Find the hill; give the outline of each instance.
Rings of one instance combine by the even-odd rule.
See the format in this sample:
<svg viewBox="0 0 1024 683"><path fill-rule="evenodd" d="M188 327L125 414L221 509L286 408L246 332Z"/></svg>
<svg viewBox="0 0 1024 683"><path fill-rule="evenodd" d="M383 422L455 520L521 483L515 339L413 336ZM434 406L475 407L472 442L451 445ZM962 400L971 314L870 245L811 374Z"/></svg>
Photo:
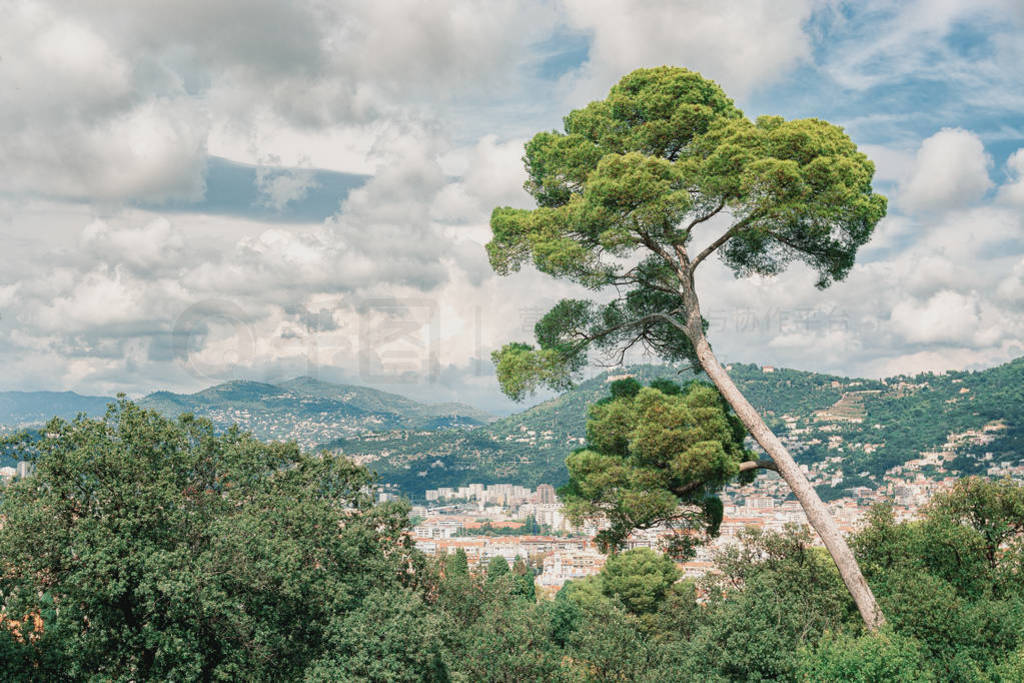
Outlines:
<svg viewBox="0 0 1024 683"><path fill-rule="evenodd" d="M471 483L561 484L565 478L564 457L583 444L587 406L606 394L609 381L628 373L645 382L660 376L686 382L694 376L671 367L646 365L601 374L546 402L495 422L483 411L459 404L423 404L398 395L361 386L330 384L306 376L277 384L246 381L227 382L190 395L157 391L138 402L172 417L187 411L211 418L220 428L238 424L261 439L294 440L307 450L320 447L345 453L377 470L384 480L417 497L426 489ZM1022 463L1024 456L1024 357L988 370L893 377L878 381L737 363L729 366L731 377L805 466L824 497L835 497L854 486L878 487L887 474L917 470L928 477L1005 471ZM98 416L112 399L51 392L0 392L0 424L16 427L40 424L53 415L69 418L80 412Z"/></svg>
<svg viewBox="0 0 1024 683"><path fill-rule="evenodd" d="M1023 358L989 370L891 377L884 380L860 379L737 363L728 367L735 382L790 447L799 462L806 465L825 497L835 497L854 486L878 487L887 473L917 469L927 476L976 473L1019 465L1024 461L1024 362ZM470 483L515 482L529 487L545 482L557 485L565 481L564 457L584 442L586 407L606 394L609 381L628 373L645 382L660 375L684 382L693 376L666 366L641 366L596 376L552 400L480 428L429 432L404 429L327 442L324 447L353 457L377 470L383 479L416 496L426 489Z"/></svg>
<svg viewBox="0 0 1024 683"><path fill-rule="evenodd" d="M42 424L55 416L67 419L71 419L79 413L85 413L92 417L99 417L105 412L107 404L113 399L106 397L80 395L74 392L50 392L46 391L32 392L10 391L0 393L0 425L14 429Z"/></svg>
<svg viewBox="0 0 1024 683"><path fill-rule="evenodd" d="M173 417L186 412L209 418L218 426L224 428L236 424L263 440L294 440L308 450L327 440L373 432L403 429L430 430L480 426L493 419L489 414L469 406L455 403L423 404L399 395L360 386L326 383L307 376L280 383L274 384L251 381L233 381L217 385L192 394L180 394L164 391L155 392L139 400L140 405ZM39 425L54 416L71 418L80 412L93 416L101 415L112 398L81 396L73 393L29 392L0 392L0 424L9 429Z"/></svg>

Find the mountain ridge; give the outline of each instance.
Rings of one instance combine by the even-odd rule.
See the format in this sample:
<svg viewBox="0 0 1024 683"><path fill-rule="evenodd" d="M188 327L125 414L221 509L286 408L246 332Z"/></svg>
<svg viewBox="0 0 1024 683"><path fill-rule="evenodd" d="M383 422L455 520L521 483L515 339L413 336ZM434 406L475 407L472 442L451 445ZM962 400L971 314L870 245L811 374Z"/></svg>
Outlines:
<svg viewBox="0 0 1024 683"><path fill-rule="evenodd" d="M171 416L190 412L210 418L221 429L236 423L261 439L295 440L305 449L321 448L347 455L377 471L383 480L415 496L429 488L470 483L560 484L565 478L564 456L584 444L587 406L606 394L608 381L618 375L632 374L645 383L659 376L686 382L694 373L671 366L644 365L604 372L555 397L500 420L474 408L457 404L426 404L373 388L323 382L307 375L275 384L245 380L226 382L190 394L156 391L137 402ZM855 486L877 487L885 474L927 454L943 454L931 467L966 474L983 472L998 464L1024 461L1024 361L1024 357L984 370L899 375L877 380L737 363L728 366L735 383L787 444L797 460L820 476L828 496ZM73 392L0 392L0 425L16 398L26 403L19 416L34 418L37 425L55 414L72 418L79 410L100 416L111 399L79 396Z"/></svg>
<svg viewBox="0 0 1024 683"><path fill-rule="evenodd" d="M357 385L329 383L303 375L277 384L250 380L231 380L190 393L177 393L164 390L153 392L135 401L140 405L173 417L187 412L210 418L219 428L236 423L263 439L296 440L303 447L310 448L325 440L343 435L402 428L435 429L486 424L496 418L472 406L451 402L435 404L422 403L401 395ZM39 426L55 416L70 420L80 413L93 417L102 416L113 397L83 396L73 392L0 392L0 422L7 430Z"/></svg>
<svg viewBox="0 0 1024 683"><path fill-rule="evenodd" d="M985 370L898 375L880 380L847 377L740 363L729 364L731 378L775 431L784 439L797 461L815 471L826 496L837 497L844 490L858 486L878 487L886 474L927 453L942 452L944 460L924 472L952 471L962 474L984 473L994 463L1024 463L1024 357ZM540 483L559 484L565 480L564 456L585 443L586 406L605 395L610 378L625 371L616 369L587 380L555 398L476 429L427 433L404 430L378 433L364 439L340 439L325 443L324 447L353 457L377 471L383 479L416 496L427 488L479 483L515 482L532 487ZM662 376L684 382L695 376L670 366L637 366L625 372L644 382Z"/></svg>

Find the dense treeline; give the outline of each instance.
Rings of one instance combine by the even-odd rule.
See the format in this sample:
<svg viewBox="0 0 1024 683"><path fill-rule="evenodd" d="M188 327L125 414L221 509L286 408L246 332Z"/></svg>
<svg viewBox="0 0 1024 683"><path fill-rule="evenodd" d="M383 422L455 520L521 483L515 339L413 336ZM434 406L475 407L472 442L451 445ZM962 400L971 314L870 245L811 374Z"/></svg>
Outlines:
<svg viewBox="0 0 1024 683"><path fill-rule="evenodd" d="M37 474L2 491L0 541L0 655L6 680L604 681L857 680L1015 681L1024 678L1024 492L1015 483L965 479L956 490L936 498L921 521L897 522L888 508L878 507L852 544L890 623L881 634L867 634L830 559L797 528L780 534L751 531L718 558L719 573L696 582L681 579L674 562L643 548L612 555L600 575L567 584L553 600L535 596L531 567L495 558L486 568L471 569L462 553L436 561L417 552L406 539L407 507L397 503L373 504L371 475L343 459L305 456L294 445L264 444L234 430L218 435L208 422L185 417L174 422L121 401L103 419L50 422L41 439L7 439L2 448L35 459Z"/></svg>

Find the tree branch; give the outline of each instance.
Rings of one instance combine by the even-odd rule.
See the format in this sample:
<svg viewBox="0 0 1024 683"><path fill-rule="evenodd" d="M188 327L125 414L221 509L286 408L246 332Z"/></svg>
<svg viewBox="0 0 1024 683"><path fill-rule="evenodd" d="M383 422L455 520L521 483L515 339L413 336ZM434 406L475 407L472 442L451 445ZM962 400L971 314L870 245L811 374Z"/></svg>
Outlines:
<svg viewBox="0 0 1024 683"><path fill-rule="evenodd" d="M685 230L688 233L697 225L708 220L718 214L725 206L726 200L723 198L716 208L706 215L696 218L688 224Z"/></svg>
<svg viewBox="0 0 1024 683"><path fill-rule="evenodd" d="M638 230L638 234L643 244L649 249L660 257L675 269L678 265L668 252L659 245L648 235L644 232Z"/></svg>
<svg viewBox="0 0 1024 683"><path fill-rule="evenodd" d="M732 237L747 227L754 218L753 213L751 215L732 226L722 235L700 252L691 265L691 270L695 270L698 265Z"/></svg>
<svg viewBox="0 0 1024 683"><path fill-rule="evenodd" d="M612 333L629 327L641 325L659 320L665 320L672 321L673 319L665 313L656 313L632 320L630 320L598 331L592 334L584 333L580 333L580 340L588 343L602 338Z"/></svg>
<svg viewBox="0 0 1024 683"><path fill-rule="evenodd" d="M747 461L740 463L739 468L740 472L748 471L758 469L764 469L779 472L775 463L769 459L760 459L755 461ZM680 497L698 488L705 483L702 481L694 481L683 486L672 490L674 494Z"/></svg>
<svg viewBox="0 0 1024 683"><path fill-rule="evenodd" d="M755 461L746 461L740 464L740 472L742 472L757 469L764 469L779 472L775 462L769 459L760 459Z"/></svg>

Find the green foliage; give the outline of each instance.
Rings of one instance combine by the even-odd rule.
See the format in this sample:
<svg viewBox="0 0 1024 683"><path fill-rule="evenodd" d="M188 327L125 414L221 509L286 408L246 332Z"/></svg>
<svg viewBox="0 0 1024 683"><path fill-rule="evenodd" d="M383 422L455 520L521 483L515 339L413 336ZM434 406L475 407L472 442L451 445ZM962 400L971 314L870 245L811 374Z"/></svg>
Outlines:
<svg viewBox="0 0 1024 683"><path fill-rule="evenodd" d="M958 525L972 530L980 537L982 554L992 570L998 569L1002 557L1020 558L1020 543L1024 536L1024 490L1019 483L1008 478L995 482L976 477L968 477L957 482L952 491L936 495L930 506L930 517L936 524L948 527ZM1022 567L1013 562L1013 574Z"/></svg>
<svg viewBox="0 0 1024 683"><path fill-rule="evenodd" d="M922 521L897 523L888 507L874 509L867 525L855 540L855 549L893 627L901 634L914 638L926 649L937 676L943 680L985 680L982 672L996 668L1024 644L1024 593L1021 586L1020 526L1024 519L1020 506L1021 486L1008 481L992 482L976 479L964 479L948 492L936 496Z"/></svg>
<svg viewBox="0 0 1024 683"><path fill-rule="evenodd" d="M884 681L896 683L917 683L937 680L927 663L927 655L918 642L891 632L884 632L854 637L847 634L828 634L812 648L808 648L801 652L797 676L802 680L820 682L846 681L852 683L874 683Z"/></svg>
<svg viewBox="0 0 1024 683"><path fill-rule="evenodd" d="M558 304L535 330L539 349L512 343L494 355L500 384L515 399L543 384L562 389L585 362L588 345L620 350L640 342L666 359L696 361L692 344L680 327L682 309L678 279L690 263L681 253L707 221L718 214L730 216L731 227L718 245L725 263L738 275L775 275L797 259L817 270L819 288L845 277L886 209L886 199L871 192L874 167L840 128L814 118L787 122L778 116L747 120L718 85L685 68L666 67L634 70L612 88L607 98L570 113L564 120L565 132L540 132L526 145L524 161L529 179L525 186L537 202L536 210L496 207L490 220L494 239L486 246L492 267L501 275L514 271L529 261L542 272L596 289L615 287L618 297L603 305L571 299Z"/></svg>
<svg viewBox="0 0 1024 683"><path fill-rule="evenodd" d="M775 534L750 529L714 558L720 571L695 583L681 580L672 560L642 548L611 556L600 574L566 584L553 600L538 600L525 586L534 579L526 561L492 561L487 573L470 571L464 552L431 562L402 546L403 509L373 506L363 489L369 475L345 462L306 458L289 446L260 444L241 434L218 436L196 421L170 422L123 403L104 421L52 422L44 439L35 443L38 479L12 485L1 503L7 519L0 535L1 656L6 680L615 681L932 681L1019 681L1024 670L1024 598L1014 537L1005 537L991 565L986 554L987 533L1014 527L1019 491L1002 482L967 481L937 499L919 522L896 522L888 508L877 508L853 544L890 620L886 630L868 635L828 555L796 526ZM131 544L109 530L129 529ZM16 639L8 618L21 621ZM43 629L32 626L33 613L43 620Z"/></svg>
<svg viewBox="0 0 1024 683"><path fill-rule="evenodd" d="M453 553L445 556L445 573L447 577L464 577L469 576L468 559L464 549L460 547Z"/></svg>
<svg viewBox="0 0 1024 683"><path fill-rule="evenodd" d="M644 386L633 377L613 381L610 385L609 389L611 398L634 398Z"/></svg>
<svg viewBox="0 0 1024 683"><path fill-rule="evenodd" d="M571 385L571 374L566 368L557 352L552 350L535 351L529 345L518 343L506 344L501 350L492 353L492 357L500 384L508 395L518 400L531 393L541 386L548 386L558 389L568 389Z"/></svg>
<svg viewBox="0 0 1024 683"><path fill-rule="evenodd" d="M632 530L668 522L714 535L721 520L722 508L714 494L740 471L738 466L751 456L743 445L745 430L714 388L706 384L692 382L684 392L667 394L653 387L639 389L632 384L620 384L617 397L614 383L612 399L593 405L587 430L588 447L567 457L570 482L558 491L569 515L575 519L602 514L610 521L610 528L601 531L596 540L605 548L617 548ZM691 534L679 536L678 554L684 554L695 537Z"/></svg>
<svg viewBox="0 0 1024 683"><path fill-rule="evenodd" d="M660 555L647 548L636 548L626 552L610 555L602 571L602 589L605 594L618 600L632 614L648 614L654 612L665 598L670 588L680 578L680 573L671 559L664 555Z"/></svg>
<svg viewBox="0 0 1024 683"><path fill-rule="evenodd" d="M507 560L502 556L499 555L492 558L488 564L486 572L487 579L489 582L493 581L502 576L507 576L510 570Z"/></svg>
<svg viewBox="0 0 1024 683"><path fill-rule="evenodd" d="M437 683L449 681L447 666L443 662L442 641L442 620L416 593L408 590L394 590L386 592L373 591L354 610L334 618L326 629L326 652L311 664L305 672L305 681L350 681L355 680L424 682Z"/></svg>
<svg viewBox="0 0 1024 683"><path fill-rule="evenodd" d="M536 601L536 591L534 571L529 566L522 558L517 556L512 569L515 583L514 584L513 593L522 597L531 602Z"/></svg>
<svg viewBox="0 0 1024 683"><path fill-rule="evenodd" d="M7 487L0 502L0 552L2 608L7 615L41 614L49 621L27 671L33 677L128 679L295 679L322 653L329 632L346 612L357 610L371 592L410 583L407 568L416 562L404 534L407 508L396 504L373 506L369 473L344 459L303 456L293 444L263 444L235 430L217 435L209 422L185 416L174 422L122 400L101 420L51 421L39 440L13 437L3 445L35 461L35 476Z"/></svg>
<svg viewBox="0 0 1024 683"><path fill-rule="evenodd" d="M561 654L552 641L549 630L549 622L543 610L525 599L499 599L485 608L478 619L468 625L462 645L451 653L452 660L449 664L455 681L488 681L508 683L518 683L522 681L553 681L566 680L561 667Z"/></svg>
<svg viewBox="0 0 1024 683"><path fill-rule="evenodd" d="M579 626L571 635L568 649L572 654L570 668L577 680L594 681L632 681L643 680L653 672L656 649L645 637L638 621L619 607L606 603L595 603L586 610Z"/></svg>
<svg viewBox="0 0 1024 683"><path fill-rule="evenodd" d="M715 557L722 574L707 576L702 585L708 596L706 611L698 621L689 640L675 647L674 657L678 666L714 674L724 680L791 679L798 665L798 649L819 639L823 633L857 621L855 609L833 563L823 549L811 547L809 532L790 529L784 533L767 533L752 529L744 533L739 546L730 546Z"/></svg>

